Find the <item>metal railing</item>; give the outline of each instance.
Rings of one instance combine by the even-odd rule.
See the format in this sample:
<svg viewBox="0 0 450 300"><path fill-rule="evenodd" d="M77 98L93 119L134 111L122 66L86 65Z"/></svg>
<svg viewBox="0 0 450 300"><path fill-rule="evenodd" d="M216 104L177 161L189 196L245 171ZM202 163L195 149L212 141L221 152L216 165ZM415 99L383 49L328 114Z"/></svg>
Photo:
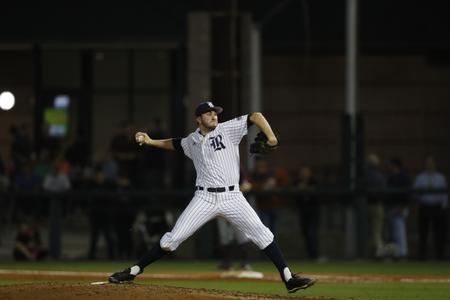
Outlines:
<svg viewBox="0 0 450 300"><path fill-rule="evenodd" d="M52 258L57 259L61 257L61 240L64 203L68 201L82 205L90 205L94 202L108 202L104 205L111 205L111 201L119 199L128 199L137 208L155 209L160 208L166 209L181 208L189 202L195 192L191 189L177 190L158 190L73 190L61 193L16 191L10 192L0 192L0 200L3 209L0 214L7 224L11 225L18 201L25 201L29 199L48 199L49 241L49 251ZM409 199L408 203L414 203L418 195L427 194L448 194L450 189L424 189L402 188L386 188L372 189L360 188L352 190L347 188L335 187L333 188L322 188L308 189L288 188L246 192L246 196L265 197L275 196L295 201L306 196L317 198L320 204L340 204L351 209L356 204L358 199L364 199L368 197L375 198L387 205L393 196L403 195Z"/></svg>

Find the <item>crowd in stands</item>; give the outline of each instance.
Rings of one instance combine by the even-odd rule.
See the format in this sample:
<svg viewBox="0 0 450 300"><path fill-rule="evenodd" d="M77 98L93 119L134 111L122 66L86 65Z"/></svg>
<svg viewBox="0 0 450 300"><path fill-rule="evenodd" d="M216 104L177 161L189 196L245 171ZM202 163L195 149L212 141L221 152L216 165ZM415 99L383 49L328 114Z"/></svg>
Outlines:
<svg viewBox="0 0 450 300"><path fill-rule="evenodd" d="M39 235L39 229L48 216L51 196L68 191L95 191L99 195L74 204L69 201L64 201L63 212L64 216L72 213L75 208L82 209L89 219L91 230L90 244L87 257L91 259L96 259L97 245L100 235L104 235L106 241L108 258L129 258L134 254L132 236L130 229L135 225L137 212L140 208L130 204L132 199L120 191L135 189L143 189L164 188L165 157L162 152L154 149L138 149L134 140L134 130L129 122L123 122L118 127L105 154L94 161L90 160L86 142L80 138L71 141L66 145L53 140L38 148L34 146L26 125L12 126L10 130L11 138L11 145L8 159L4 159L0 154L0 192L17 192L14 198L3 199L5 209L0 215L1 224L9 223L17 226L16 244L13 252L16 259L31 259L34 248L38 247L35 236ZM103 199L101 191L117 191L120 196L113 199ZM155 137L163 135L159 120L155 122L155 127L150 130ZM35 255L35 259L43 259L45 254ZM24 238L32 233L33 237Z"/></svg>

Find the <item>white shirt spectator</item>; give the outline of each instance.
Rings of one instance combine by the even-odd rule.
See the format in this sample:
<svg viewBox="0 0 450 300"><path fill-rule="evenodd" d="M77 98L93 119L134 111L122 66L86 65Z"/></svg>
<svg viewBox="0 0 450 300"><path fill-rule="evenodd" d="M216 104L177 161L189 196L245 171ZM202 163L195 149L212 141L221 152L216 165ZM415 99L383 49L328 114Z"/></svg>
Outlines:
<svg viewBox="0 0 450 300"><path fill-rule="evenodd" d="M419 189L447 189L447 183L446 179L442 173L436 172L428 172L426 171L421 173L417 176L414 184L414 188ZM418 196L419 202L426 205L440 205L445 209L448 205L448 195L444 193L426 193Z"/></svg>
<svg viewBox="0 0 450 300"><path fill-rule="evenodd" d="M59 192L63 192L68 190L71 188L71 184L69 178L66 174L62 173L57 173L51 172L45 176L43 183L43 189L46 191L57 193Z"/></svg>

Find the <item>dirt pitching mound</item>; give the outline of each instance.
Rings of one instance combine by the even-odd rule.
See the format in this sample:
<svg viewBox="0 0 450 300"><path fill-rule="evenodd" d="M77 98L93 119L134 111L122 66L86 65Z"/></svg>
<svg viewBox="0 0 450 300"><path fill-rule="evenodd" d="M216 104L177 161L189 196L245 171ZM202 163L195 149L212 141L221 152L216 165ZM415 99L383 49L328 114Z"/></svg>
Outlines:
<svg viewBox="0 0 450 300"><path fill-rule="evenodd" d="M121 300L125 299L146 300L152 299L171 300L195 300L250 299L256 299L261 300L265 299L292 300L292 297L285 297L263 294L256 294L200 289L195 289L172 287L166 287L150 285L130 284L115 285L111 284L99 285L94 285L79 283L75 284L48 282L50 283L28 284L18 285L0 286L0 299L4 300L15 299L30 299L37 300L41 299L50 300L62 299L69 300L91 299L104 300ZM304 300L337 300L329 298L301 297Z"/></svg>

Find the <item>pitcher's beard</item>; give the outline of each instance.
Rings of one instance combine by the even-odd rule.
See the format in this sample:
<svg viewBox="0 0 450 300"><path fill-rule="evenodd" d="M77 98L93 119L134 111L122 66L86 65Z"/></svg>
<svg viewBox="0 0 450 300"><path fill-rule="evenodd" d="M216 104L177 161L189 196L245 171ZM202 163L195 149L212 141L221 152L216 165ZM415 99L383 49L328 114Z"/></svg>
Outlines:
<svg viewBox="0 0 450 300"><path fill-rule="evenodd" d="M212 125L210 126L206 126L204 127L211 131L216 130L214 129L218 126L216 125Z"/></svg>

